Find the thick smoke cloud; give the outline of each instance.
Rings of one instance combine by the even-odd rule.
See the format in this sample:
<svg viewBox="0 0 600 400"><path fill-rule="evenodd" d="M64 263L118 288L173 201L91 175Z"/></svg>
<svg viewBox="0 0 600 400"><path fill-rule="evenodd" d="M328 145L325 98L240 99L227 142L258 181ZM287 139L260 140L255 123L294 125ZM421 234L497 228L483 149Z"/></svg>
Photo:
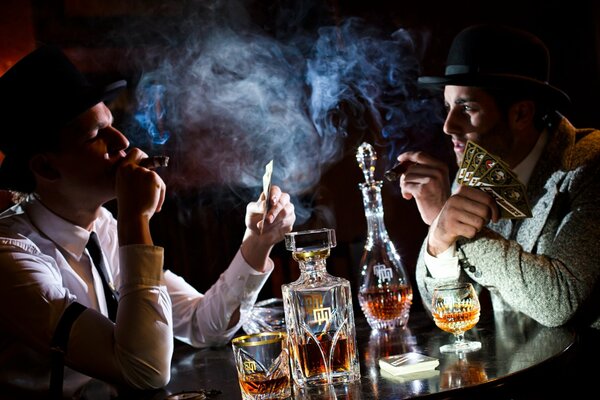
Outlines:
<svg viewBox="0 0 600 400"><path fill-rule="evenodd" d="M351 129L371 132L378 145L388 149L384 157L393 160L400 151L410 148L426 148L432 127L439 122L439 116L432 113L432 100L419 97L415 83L419 68L414 34L402 29L392 32L382 32L357 17L334 21L315 16L318 1L311 5L301 1L293 4L293 18L282 9L265 29L242 1L180 1L178 12L158 25L129 25L125 32L128 40L155 43L155 54L146 46L143 56L135 55L140 73L136 88L137 107L129 129L134 135L133 144L150 147L151 152L169 151L175 161L166 178L171 188L189 190L213 183L255 189L259 194L265 163L274 159L273 181L293 195L300 196L314 189L326 169L342 157L342 149ZM297 206L298 224L310 216L310 209Z"/></svg>

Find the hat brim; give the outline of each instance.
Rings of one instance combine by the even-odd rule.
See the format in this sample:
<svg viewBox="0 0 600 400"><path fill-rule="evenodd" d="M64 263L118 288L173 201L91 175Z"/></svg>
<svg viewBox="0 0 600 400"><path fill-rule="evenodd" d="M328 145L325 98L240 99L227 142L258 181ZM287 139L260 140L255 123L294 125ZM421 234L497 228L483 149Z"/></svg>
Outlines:
<svg viewBox="0 0 600 400"><path fill-rule="evenodd" d="M423 76L418 78L418 85L422 87L436 88L440 89L448 85L497 88L526 88L542 95L544 99L549 100L554 107L561 108L568 107L571 103L569 96L561 90L544 82L525 77L505 74L455 74L440 77L430 76Z"/></svg>
<svg viewBox="0 0 600 400"><path fill-rule="evenodd" d="M103 87L98 87L90 86L87 92L82 93L82 98L73 100L77 102L77 105L73 104L68 108L72 111L67 115L67 120L62 122L63 123L68 122L95 105L101 102L111 103L117 96L127 85L126 80L120 80Z"/></svg>

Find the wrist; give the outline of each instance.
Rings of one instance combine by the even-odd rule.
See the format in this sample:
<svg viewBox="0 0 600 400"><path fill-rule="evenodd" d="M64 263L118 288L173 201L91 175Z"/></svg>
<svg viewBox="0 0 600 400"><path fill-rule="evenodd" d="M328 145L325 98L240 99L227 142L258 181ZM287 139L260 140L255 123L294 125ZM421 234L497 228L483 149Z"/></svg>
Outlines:
<svg viewBox="0 0 600 400"><path fill-rule="evenodd" d="M266 243L260 239L260 236L254 235L248 235L243 240L240 248L242 256L249 265L258 272L265 272L269 267L270 263L268 262L270 253L273 247L271 243Z"/></svg>
<svg viewBox="0 0 600 400"><path fill-rule="evenodd" d="M454 243L448 243L444 241L437 240L433 235L429 235L427 239L427 252L432 256L436 257L448 250L452 245Z"/></svg>
<svg viewBox="0 0 600 400"><path fill-rule="evenodd" d="M136 218L118 219L118 231L119 245L122 246L134 244L146 244L153 245L150 229L149 219L142 216Z"/></svg>

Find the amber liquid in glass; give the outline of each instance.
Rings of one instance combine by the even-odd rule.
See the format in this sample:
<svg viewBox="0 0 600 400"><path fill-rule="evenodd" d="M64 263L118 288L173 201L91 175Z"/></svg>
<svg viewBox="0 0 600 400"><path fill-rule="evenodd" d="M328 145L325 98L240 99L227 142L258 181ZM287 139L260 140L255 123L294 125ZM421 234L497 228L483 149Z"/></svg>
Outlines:
<svg viewBox="0 0 600 400"><path fill-rule="evenodd" d="M367 318L378 320L391 320L402 316L410 309L412 302L412 289L407 286L393 286L384 291L375 289L359 293L359 302L361 307Z"/></svg>
<svg viewBox="0 0 600 400"><path fill-rule="evenodd" d="M454 305L455 309L461 309L456 312L446 312L446 307L440 307L434 308L432 312L435 324L441 329L455 335L469 330L475 326L479 320L480 312L480 308L473 304L463 304L459 305Z"/></svg>
<svg viewBox="0 0 600 400"><path fill-rule="evenodd" d="M289 376L268 377L262 372L246 375L244 379L240 381L240 386L245 393L252 395L256 395L277 394L283 392L288 388L289 382Z"/></svg>
<svg viewBox="0 0 600 400"><path fill-rule="evenodd" d="M327 365L330 365L331 372L342 372L350 370L350 360L348 352L348 347L347 339L343 338L338 339L332 353L332 342L331 337L327 332L318 336L319 344L312 340L307 343L298 345L296 350L300 364L305 376L309 378L327 373ZM330 355L332 361L329 363Z"/></svg>

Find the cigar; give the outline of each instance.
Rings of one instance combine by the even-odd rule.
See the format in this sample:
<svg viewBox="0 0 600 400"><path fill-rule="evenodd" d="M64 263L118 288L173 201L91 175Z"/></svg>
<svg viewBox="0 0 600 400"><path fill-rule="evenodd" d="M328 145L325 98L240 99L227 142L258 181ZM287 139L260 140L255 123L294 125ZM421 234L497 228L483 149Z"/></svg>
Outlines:
<svg viewBox="0 0 600 400"><path fill-rule="evenodd" d="M405 162L400 162L384 173L384 177L389 181L395 181L399 179L403 173L405 173L408 167L415 164L415 162L409 161L403 161Z"/></svg>
<svg viewBox="0 0 600 400"><path fill-rule="evenodd" d="M168 166L169 158L168 156L152 156L147 158L140 160L139 165L146 168L151 169L153 169L161 167L166 167Z"/></svg>

